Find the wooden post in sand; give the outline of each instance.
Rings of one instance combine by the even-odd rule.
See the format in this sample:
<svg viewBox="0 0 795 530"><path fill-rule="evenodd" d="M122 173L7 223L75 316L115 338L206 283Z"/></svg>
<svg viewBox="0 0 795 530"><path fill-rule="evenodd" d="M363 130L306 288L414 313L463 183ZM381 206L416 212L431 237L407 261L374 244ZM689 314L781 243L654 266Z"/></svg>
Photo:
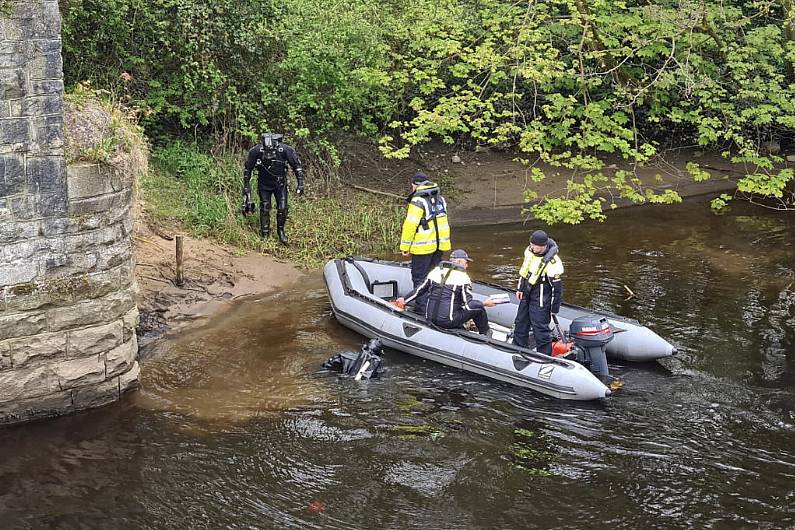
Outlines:
<svg viewBox="0 0 795 530"><path fill-rule="evenodd" d="M183 253L183 235L176 235L176 285L180 287L184 285Z"/></svg>

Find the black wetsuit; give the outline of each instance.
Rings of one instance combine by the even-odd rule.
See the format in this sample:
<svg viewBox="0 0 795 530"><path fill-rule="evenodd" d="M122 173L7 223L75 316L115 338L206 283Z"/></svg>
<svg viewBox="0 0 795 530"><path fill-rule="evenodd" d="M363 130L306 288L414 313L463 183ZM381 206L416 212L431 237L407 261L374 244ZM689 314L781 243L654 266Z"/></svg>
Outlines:
<svg viewBox="0 0 795 530"><path fill-rule="evenodd" d="M286 223L288 211L288 184L287 179L288 165L291 167L297 179L299 194L303 192L304 180L304 172L295 150L287 144L281 143L270 150L259 144L250 150L244 168L244 188L248 188L252 172L255 168L258 173L258 192L261 202L260 206L261 232L263 236L268 237L270 228L270 211L272 199L276 200L277 216L277 228L279 232L279 238L285 242L284 229Z"/></svg>

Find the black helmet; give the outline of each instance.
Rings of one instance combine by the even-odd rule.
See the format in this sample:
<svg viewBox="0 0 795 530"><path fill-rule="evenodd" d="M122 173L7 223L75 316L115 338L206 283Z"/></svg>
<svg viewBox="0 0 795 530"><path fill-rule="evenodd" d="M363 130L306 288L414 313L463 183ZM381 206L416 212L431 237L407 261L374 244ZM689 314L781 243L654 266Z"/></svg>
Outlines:
<svg viewBox="0 0 795 530"><path fill-rule="evenodd" d="M283 134L279 133L263 133L261 136L261 142L264 148L274 148L278 146L282 142L283 138Z"/></svg>
<svg viewBox="0 0 795 530"><path fill-rule="evenodd" d="M282 141L283 135L279 133L264 133L261 135L261 139L263 154L265 159L276 159L279 145Z"/></svg>

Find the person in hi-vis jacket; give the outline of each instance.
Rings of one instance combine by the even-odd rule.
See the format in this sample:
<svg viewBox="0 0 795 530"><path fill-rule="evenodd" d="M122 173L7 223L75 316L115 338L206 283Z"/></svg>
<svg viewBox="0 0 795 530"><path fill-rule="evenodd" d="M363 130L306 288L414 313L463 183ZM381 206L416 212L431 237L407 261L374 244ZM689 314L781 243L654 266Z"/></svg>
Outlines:
<svg viewBox="0 0 795 530"><path fill-rule="evenodd" d="M447 213L447 206L438 186L421 172L412 177L410 183L412 191L407 200L408 204L406 216L402 225L400 249L403 256L411 256L412 287L417 288L425 279L430 270L441 262L442 253L451 249L450 230ZM415 307L423 309L427 294L422 294L415 302Z"/></svg>
<svg viewBox="0 0 795 530"><path fill-rule="evenodd" d="M529 342L529 334L532 330L537 351L548 355L552 354L552 335L550 330L551 316L558 313L562 302L563 288L562 276L564 271L563 263L557 253L557 245L540 229L531 234L529 246L525 249L523 262L519 272L519 280L516 294L520 302L514 324L513 343L526 348Z"/></svg>

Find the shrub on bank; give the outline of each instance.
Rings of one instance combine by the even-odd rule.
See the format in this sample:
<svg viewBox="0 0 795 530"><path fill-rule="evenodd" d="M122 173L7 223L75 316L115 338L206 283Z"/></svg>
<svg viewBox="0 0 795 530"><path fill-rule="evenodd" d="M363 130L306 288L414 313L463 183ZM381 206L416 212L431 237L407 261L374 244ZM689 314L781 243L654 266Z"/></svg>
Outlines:
<svg viewBox="0 0 795 530"><path fill-rule="evenodd" d="M212 157L194 145L176 141L154 149L151 170L141 183L147 210L153 222L178 223L194 236L208 238L245 249L266 253L312 267L320 265L329 258L352 254L364 255L385 254L395 251L399 237L404 205L353 190L343 190L334 194L324 193L313 185L312 173L308 176L306 197L296 198L294 193L290 194L287 230L290 241L289 246L280 245L274 238L264 241L259 238L259 213L245 218L240 212L242 197L242 166L245 153ZM294 178L290 175L291 193L294 189ZM270 221L275 224L275 207ZM260 202L255 192L255 202Z"/></svg>

